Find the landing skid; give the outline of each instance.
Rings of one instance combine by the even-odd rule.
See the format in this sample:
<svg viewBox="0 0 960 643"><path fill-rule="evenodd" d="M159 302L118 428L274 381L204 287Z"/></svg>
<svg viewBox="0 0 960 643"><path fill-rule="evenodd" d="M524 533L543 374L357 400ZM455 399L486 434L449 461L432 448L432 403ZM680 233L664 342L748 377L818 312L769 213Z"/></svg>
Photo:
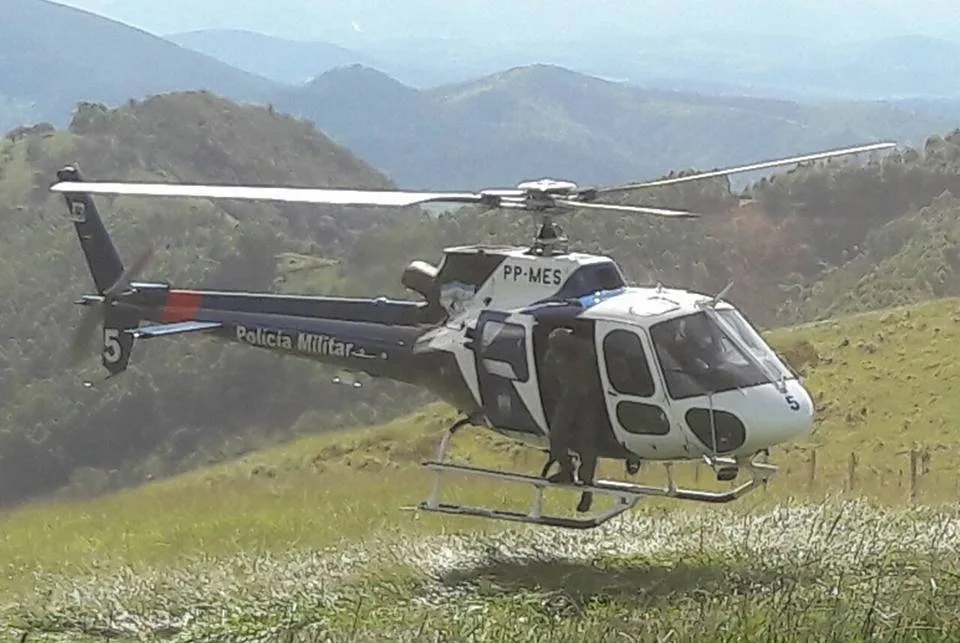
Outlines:
<svg viewBox="0 0 960 643"><path fill-rule="evenodd" d="M449 444L454 434L462 427L471 423L469 419L462 419L449 428L440 442L436 459L422 463L423 467L434 472L435 478L431 494L427 500L409 509L448 514L469 516L580 530L595 528L632 509L645 497L661 497L715 504L727 503L741 498L769 480L778 471L776 466L751 459L711 458L708 462L718 471L738 468L749 472L750 480L731 490L723 492L678 488L672 476L672 463L664 463L668 484L664 487L632 484L618 481L598 480L591 484L552 483L539 476L505 472L445 462ZM532 486L536 492L530 511L526 513L480 507L463 506L439 502L443 474L448 472L456 473L477 478L486 478ZM545 489L561 489L581 493L587 491L614 498L614 506L607 511L585 518L573 518L543 514L544 493Z"/></svg>

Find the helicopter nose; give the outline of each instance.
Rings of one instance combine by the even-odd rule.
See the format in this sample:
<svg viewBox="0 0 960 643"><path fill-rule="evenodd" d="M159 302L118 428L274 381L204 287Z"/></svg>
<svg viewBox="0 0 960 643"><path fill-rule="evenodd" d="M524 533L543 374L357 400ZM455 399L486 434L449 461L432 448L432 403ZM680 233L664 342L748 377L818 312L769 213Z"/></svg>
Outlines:
<svg viewBox="0 0 960 643"><path fill-rule="evenodd" d="M807 390L798 381L794 380L786 383L786 390L782 392L778 390L771 391L767 407L768 412L761 424L764 428L763 440L772 445L790 441L809 435L813 430L815 415L815 410L812 398Z"/></svg>

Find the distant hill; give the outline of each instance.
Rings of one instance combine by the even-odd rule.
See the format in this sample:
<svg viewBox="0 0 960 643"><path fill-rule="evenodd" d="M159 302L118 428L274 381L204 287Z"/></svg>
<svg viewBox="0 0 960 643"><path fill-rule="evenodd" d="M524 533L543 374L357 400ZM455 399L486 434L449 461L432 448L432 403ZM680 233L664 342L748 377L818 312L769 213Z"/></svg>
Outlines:
<svg viewBox="0 0 960 643"><path fill-rule="evenodd" d="M4 18L0 22L0 133L27 122L49 121L58 124L66 122L75 103L81 100L119 104L127 100L166 91L204 89L238 100L263 100L275 89L274 83L148 33L99 16L44 0L1 0L0 7Z"/></svg>
<svg viewBox="0 0 960 643"><path fill-rule="evenodd" d="M355 63L375 64L374 60L369 57L331 43L313 41L305 42L284 39L244 30L222 29L208 29L168 35L167 39L180 45L208 55L236 67L279 82L291 84L304 83L332 68Z"/></svg>
<svg viewBox="0 0 960 643"><path fill-rule="evenodd" d="M344 15L339 29L331 28L336 18L325 16L323 28L350 52L323 41L300 42L275 38L248 31L208 30L170 36L172 40L211 55L238 68L288 82L299 82L339 64L365 63L419 89L465 81L501 70L536 63L559 65L582 73L624 80L650 88L811 100L883 100L913 97L960 99L960 89L955 82L960 66L960 43L926 35L895 35L871 37L861 32L855 37L810 37L790 28L789 35L766 31L755 25L724 28L716 25L705 32L687 28L682 35L658 32L638 35L642 25L614 26L578 33L568 28L551 39L509 36L507 24L485 31L477 26L477 15L469 20L474 32L468 37L452 35L456 26L445 25L444 36L415 34L408 28L384 37L353 30ZM461 16L477 7L457 6ZM358 7L350 6L354 17L363 12ZM262 20L255 29L268 29ZM381 15L376 21L387 26ZM649 6L639 10L649 15ZM487 15L491 9L478 7Z"/></svg>
<svg viewBox="0 0 960 643"><path fill-rule="evenodd" d="M274 101L278 108L313 120L318 127L406 187L459 189L513 184L522 179L545 175L568 178L583 183L610 182L656 176L668 168L713 167L886 138L916 145L930 132L948 130L960 123L960 105L939 105L927 112L921 104L902 109L891 103L846 103L804 104L783 100L652 90L581 74L549 64L520 67L467 82L423 91L410 87L379 71L360 65L331 70L301 88L283 90Z"/></svg>

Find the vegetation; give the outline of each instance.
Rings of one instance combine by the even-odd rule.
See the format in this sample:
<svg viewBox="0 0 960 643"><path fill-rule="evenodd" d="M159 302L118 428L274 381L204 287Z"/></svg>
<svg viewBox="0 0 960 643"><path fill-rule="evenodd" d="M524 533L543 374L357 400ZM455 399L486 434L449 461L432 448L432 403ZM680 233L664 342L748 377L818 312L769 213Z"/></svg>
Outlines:
<svg viewBox="0 0 960 643"><path fill-rule="evenodd" d="M812 440L770 454L783 468L768 488L730 508L688 508L660 501L602 529L583 533L517 528L473 520L400 513L397 508L423 499L430 479L413 465L429 454L453 413L443 406L432 406L382 427L306 438L188 474L93 500L39 503L5 514L0 539L0 629L13 637L25 631L63 641L128 640L435 640L643 640L670 635L680 640L727 640L791 636L791 640L949 639L958 619L954 604L960 560L953 544L960 518L952 504L960 479L952 464L960 452L960 439L944 419L957 416L960 298L774 331L769 338L805 375L822 411ZM539 469L540 457L481 431L457 439L457 457L482 464ZM506 486L452 482L445 499L523 507L529 498ZM897 470L907 468L905 449L928 446L932 455L913 495ZM818 455L815 481L811 486L804 453L815 447ZM551 508L570 511L576 497L550 497ZM850 452L860 456L853 489L847 485ZM615 475L623 469L610 462L605 473ZM692 468L680 473L690 483Z"/></svg>

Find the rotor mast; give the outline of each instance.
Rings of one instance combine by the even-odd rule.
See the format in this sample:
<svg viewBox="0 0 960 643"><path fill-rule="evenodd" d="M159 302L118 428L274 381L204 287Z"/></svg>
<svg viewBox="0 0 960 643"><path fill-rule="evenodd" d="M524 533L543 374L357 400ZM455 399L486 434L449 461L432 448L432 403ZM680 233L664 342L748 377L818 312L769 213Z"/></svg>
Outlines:
<svg viewBox="0 0 960 643"><path fill-rule="evenodd" d="M563 233L562 228L554 223L552 215L548 212L539 212L541 223L537 235L533 243L527 251L531 254L550 256L567 253L568 248L568 239Z"/></svg>

